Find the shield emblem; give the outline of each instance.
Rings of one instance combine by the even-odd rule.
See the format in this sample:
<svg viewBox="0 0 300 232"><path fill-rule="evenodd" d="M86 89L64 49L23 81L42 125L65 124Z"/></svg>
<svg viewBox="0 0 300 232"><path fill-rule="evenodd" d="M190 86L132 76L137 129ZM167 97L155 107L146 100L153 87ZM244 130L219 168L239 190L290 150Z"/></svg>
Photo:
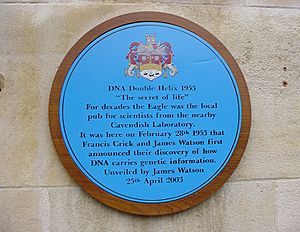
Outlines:
<svg viewBox="0 0 300 232"><path fill-rule="evenodd" d="M173 57L174 55L172 49L171 44L167 42L159 43L156 42L156 34L146 34L146 43L138 42L134 42L130 44L129 48L130 50L126 57L129 62L129 67L126 69L125 74L127 76L134 77L132 76L142 77L147 79L151 81L159 77L164 73L165 79L168 75L175 76L177 72L176 68L173 64Z"/></svg>

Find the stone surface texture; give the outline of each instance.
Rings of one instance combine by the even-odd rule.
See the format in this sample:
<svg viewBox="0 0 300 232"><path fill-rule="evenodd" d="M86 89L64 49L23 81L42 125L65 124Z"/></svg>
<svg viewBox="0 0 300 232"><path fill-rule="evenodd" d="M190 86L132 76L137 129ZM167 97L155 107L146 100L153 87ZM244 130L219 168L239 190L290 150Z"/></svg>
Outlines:
<svg viewBox="0 0 300 232"><path fill-rule="evenodd" d="M252 1L232 0L174 0L149 1L126 0L78 1L64 0L52 1L0 0L0 130L1 134L0 145L0 232L29 231L122 231L126 232L201 231L232 231L295 232L300 231L300 59L300 1L296 0L279 1L273 0ZM105 206L92 198L79 187L70 177L60 162L51 140L48 122L48 102L51 85L58 66L67 52L76 41L90 29L102 22L118 15L137 11L156 11L170 13L187 18L197 23L215 35L229 50L237 61L248 84L252 106L252 128L246 151L240 164L230 179L221 190L205 201L189 210L174 215L159 217L142 217L125 214Z"/></svg>

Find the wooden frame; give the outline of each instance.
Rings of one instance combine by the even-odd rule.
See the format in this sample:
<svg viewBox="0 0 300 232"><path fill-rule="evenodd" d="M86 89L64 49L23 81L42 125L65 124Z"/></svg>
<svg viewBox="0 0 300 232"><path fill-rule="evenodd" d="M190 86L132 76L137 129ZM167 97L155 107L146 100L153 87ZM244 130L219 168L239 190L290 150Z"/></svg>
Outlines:
<svg viewBox="0 0 300 232"><path fill-rule="evenodd" d="M134 214L143 215L164 215L182 211L195 205L209 197L219 189L224 184L234 171L242 157L248 140L250 130L251 118L251 110L248 89L242 73L237 64L232 56L222 43L207 31L198 25L186 19L169 14L154 12L139 12L119 16L102 23L92 29L81 38L69 51L62 62L58 70L53 83L50 96L49 107L49 120L52 138L54 144L61 161L75 181L89 194L103 203L119 210ZM60 127L59 118L59 104L62 87L66 76L72 64L80 52L92 41L104 33L110 30L130 23L141 22L147 22L161 22L179 26L196 34L205 40L215 48L228 64L236 80L239 90L242 103L242 121L240 135L235 149L229 161L222 171L208 185L196 192L184 198L171 202L155 204L148 204L132 202L116 197L104 191L90 181L80 170L73 161L64 143Z"/></svg>

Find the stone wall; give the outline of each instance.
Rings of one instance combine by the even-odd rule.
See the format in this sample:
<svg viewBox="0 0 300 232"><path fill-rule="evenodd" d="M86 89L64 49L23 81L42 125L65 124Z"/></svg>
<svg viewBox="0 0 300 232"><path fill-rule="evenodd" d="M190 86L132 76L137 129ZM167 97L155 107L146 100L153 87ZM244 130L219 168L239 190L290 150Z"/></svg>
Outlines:
<svg viewBox="0 0 300 232"><path fill-rule="evenodd" d="M256 0L252 1L232 0L173 0L149 1L127 0L80 1L14 0L0 0L0 136L0 232L25 231L126 231L131 232L174 231L265 231L296 232L300 230L300 2L296 0ZM145 10L157 11L175 14L194 21L215 35L229 50L238 62L248 84L252 106L252 126L249 142L242 161L233 175L223 188L206 201L184 212L168 216L156 217L132 216L107 207L92 198L73 181L61 164L51 141L48 122L48 102L51 85L58 66L69 49L83 34L98 24L115 16L126 13Z"/></svg>

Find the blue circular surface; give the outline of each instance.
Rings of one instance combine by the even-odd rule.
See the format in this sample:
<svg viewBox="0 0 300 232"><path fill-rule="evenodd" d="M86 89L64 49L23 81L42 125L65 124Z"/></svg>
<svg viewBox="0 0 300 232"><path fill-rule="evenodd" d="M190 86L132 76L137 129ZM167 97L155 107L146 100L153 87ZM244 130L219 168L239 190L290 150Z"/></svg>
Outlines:
<svg viewBox="0 0 300 232"><path fill-rule="evenodd" d="M241 126L241 103L239 91L233 75L225 61L213 47L200 37L182 28L164 23L143 22L126 25L112 30L97 38L84 49L73 63L66 77L61 94L59 112L62 135L67 148L77 166L95 185L113 195L129 201L144 203L161 203L177 200L196 192L211 182L227 164L237 143ZM134 53L133 60L127 55Z"/></svg>

